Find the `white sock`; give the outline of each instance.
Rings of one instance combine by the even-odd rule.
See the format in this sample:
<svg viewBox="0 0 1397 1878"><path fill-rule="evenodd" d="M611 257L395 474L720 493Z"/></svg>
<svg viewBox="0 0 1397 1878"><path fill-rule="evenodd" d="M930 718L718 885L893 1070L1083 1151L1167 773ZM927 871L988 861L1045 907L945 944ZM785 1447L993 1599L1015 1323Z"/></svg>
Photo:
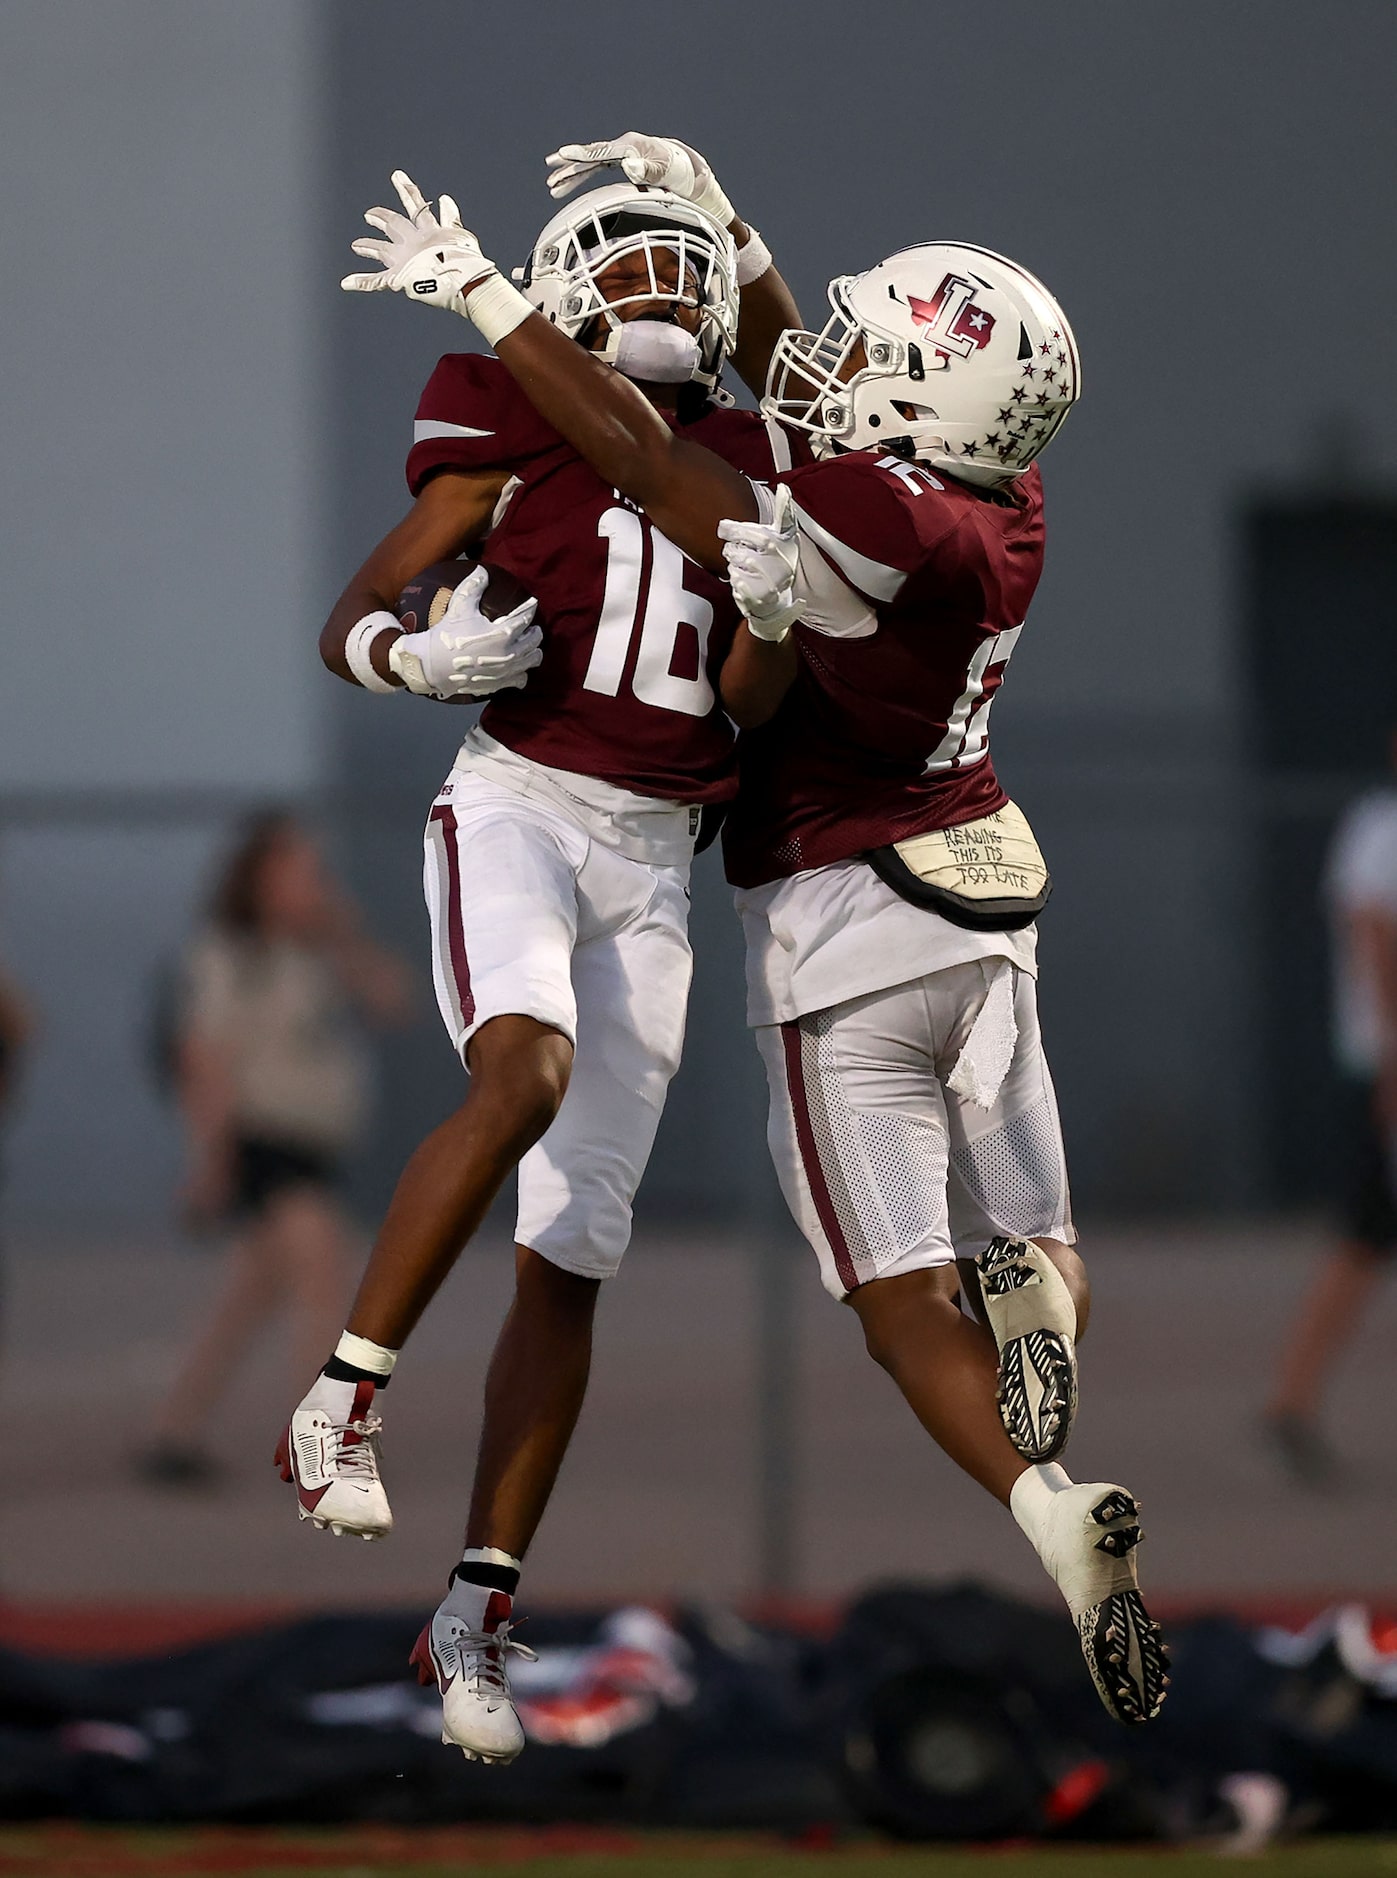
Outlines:
<svg viewBox="0 0 1397 1878"><path fill-rule="evenodd" d="M1054 1462L1029 1466L1013 1485L1010 1497L1010 1510L1016 1521L1037 1550L1042 1551L1041 1541L1044 1527L1055 1496L1073 1486L1073 1481L1060 1464Z"/></svg>
<svg viewBox="0 0 1397 1878"><path fill-rule="evenodd" d="M496 1566L517 1571L522 1571L522 1561L500 1549L489 1547L482 1548L466 1548L462 1557L462 1564L480 1564Z"/></svg>
<svg viewBox="0 0 1397 1878"><path fill-rule="evenodd" d="M482 1627L492 1598L513 1596L494 1587L454 1576L442 1606L475 1629ZM484 1564L519 1571L520 1561L502 1550L494 1548L467 1548L462 1559L463 1565Z"/></svg>
<svg viewBox="0 0 1397 1878"><path fill-rule="evenodd" d="M322 1409L337 1424L347 1423L352 1419L357 1392L365 1385L355 1380L328 1377L321 1373L300 1405L304 1408ZM361 1403L361 1413L367 1412Z"/></svg>

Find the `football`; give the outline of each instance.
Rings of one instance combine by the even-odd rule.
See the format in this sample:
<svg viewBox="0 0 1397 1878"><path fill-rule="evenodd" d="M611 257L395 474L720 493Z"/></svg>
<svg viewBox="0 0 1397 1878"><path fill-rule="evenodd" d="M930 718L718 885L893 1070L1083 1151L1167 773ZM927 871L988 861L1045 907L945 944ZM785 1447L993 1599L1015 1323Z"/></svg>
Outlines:
<svg viewBox="0 0 1397 1878"><path fill-rule="evenodd" d="M462 559L434 563L415 576L402 591L396 609L398 618L408 632L422 631L437 624L445 613L455 589L479 564L476 560ZM517 578L500 568L486 565L489 578L480 608L488 619L497 619L531 598L529 592Z"/></svg>

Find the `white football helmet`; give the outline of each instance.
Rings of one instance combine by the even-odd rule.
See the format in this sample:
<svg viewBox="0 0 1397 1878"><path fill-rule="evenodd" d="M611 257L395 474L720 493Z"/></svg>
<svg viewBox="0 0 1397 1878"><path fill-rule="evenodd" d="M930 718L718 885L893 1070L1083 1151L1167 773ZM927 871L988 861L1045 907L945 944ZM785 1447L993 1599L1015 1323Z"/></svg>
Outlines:
<svg viewBox="0 0 1397 1878"><path fill-rule="evenodd" d="M787 330L773 354L761 411L834 447L884 450L935 466L980 486L998 485L1022 473L1057 431L1080 392L1080 362L1074 336L1058 304L1038 280L1017 264L987 249L963 243L929 243L902 250L861 275L836 278L828 288L833 315L821 333ZM867 362L851 373L848 364L861 341Z"/></svg>
<svg viewBox="0 0 1397 1878"><path fill-rule="evenodd" d="M699 309L698 358L690 376L710 390L715 389L736 337L738 310L735 249L730 232L696 205L664 190L623 183L591 191L563 209L543 228L526 266L514 275L529 302L574 339L599 315L612 329L602 357L613 357L621 325L620 310L638 302L696 303ZM637 254L645 256L648 284L622 299L608 300L598 284L598 274L616 262ZM678 258L678 289L661 284L654 266L656 253Z"/></svg>

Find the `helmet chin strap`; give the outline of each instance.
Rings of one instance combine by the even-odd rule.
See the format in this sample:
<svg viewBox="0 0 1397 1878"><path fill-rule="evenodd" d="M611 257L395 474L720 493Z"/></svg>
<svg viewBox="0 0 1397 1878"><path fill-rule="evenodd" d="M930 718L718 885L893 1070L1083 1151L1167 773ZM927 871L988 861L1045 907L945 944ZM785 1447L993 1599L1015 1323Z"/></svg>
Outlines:
<svg viewBox="0 0 1397 1878"><path fill-rule="evenodd" d="M689 382L694 376L701 361L697 337L673 323L655 320L635 319L624 323L612 330L600 356L628 378L652 383L679 384Z"/></svg>

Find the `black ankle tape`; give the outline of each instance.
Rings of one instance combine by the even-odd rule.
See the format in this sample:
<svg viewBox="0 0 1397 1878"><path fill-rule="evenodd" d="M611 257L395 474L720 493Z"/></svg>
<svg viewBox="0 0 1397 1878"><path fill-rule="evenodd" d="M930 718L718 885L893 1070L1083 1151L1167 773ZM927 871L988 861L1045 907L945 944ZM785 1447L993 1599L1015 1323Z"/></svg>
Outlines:
<svg viewBox="0 0 1397 1878"><path fill-rule="evenodd" d="M520 1569L473 1561L459 1563L451 1573L448 1584L460 1581L500 1591L512 1597L517 1590L520 1577Z"/></svg>
<svg viewBox="0 0 1397 1878"><path fill-rule="evenodd" d="M353 1365L333 1354L323 1367L322 1374L328 1379L352 1382L368 1381L380 1389L385 1388L391 1379L390 1375L370 1371Z"/></svg>

